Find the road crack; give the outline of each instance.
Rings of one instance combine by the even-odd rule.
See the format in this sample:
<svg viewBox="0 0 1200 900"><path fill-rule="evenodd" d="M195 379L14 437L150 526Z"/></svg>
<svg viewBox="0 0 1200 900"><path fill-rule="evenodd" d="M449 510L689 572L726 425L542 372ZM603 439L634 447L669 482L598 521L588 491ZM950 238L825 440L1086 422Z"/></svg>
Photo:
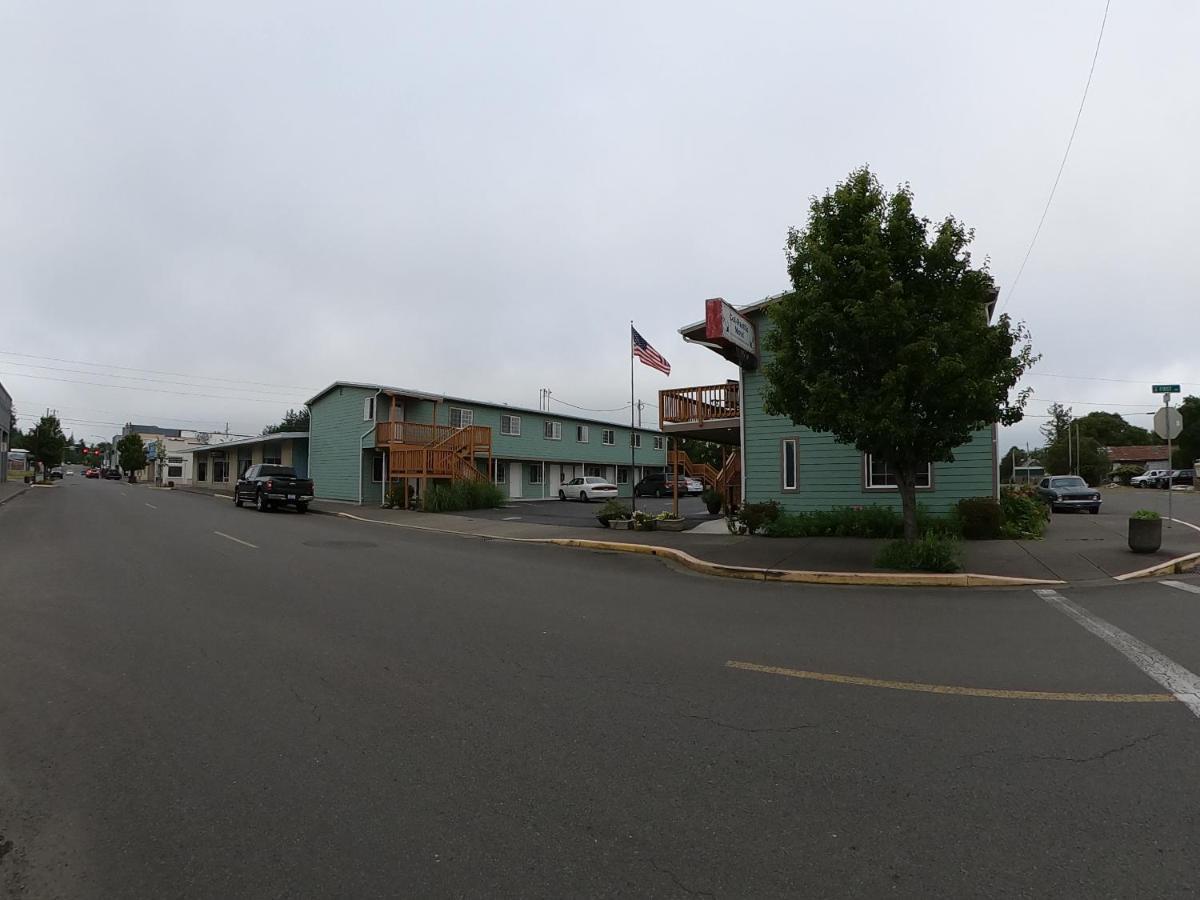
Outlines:
<svg viewBox="0 0 1200 900"><path fill-rule="evenodd" d="M674 872L669 869L659 866L654 858L647 858L647 861L654 870L659 873L668 876L675 885L679 889L692 896L701 896L715 898L715 894L709 891L691 888L684 884Z"/></svg>
<svg viewBox="0 0 1200 900"><path fill-rule="evenodd" d="M1111 748L1093 756L1081 757L1037 755L1030 758L1042 761L1063 761L1075 763L1086 763L1100 760L1147 742L1163 735L1164 732L1160 730L1138 738L1116 747Z"/></svg>
<svg viewBox="0 0 1200 900"><path fill-rule="evenodd" d="M691 714L681 714L683 718L698 720L708 722L719 727L750 734L765 733L788 733L819 726L813 723L804 723L792 726L751 728L726 722L710 717Z"/></svg>

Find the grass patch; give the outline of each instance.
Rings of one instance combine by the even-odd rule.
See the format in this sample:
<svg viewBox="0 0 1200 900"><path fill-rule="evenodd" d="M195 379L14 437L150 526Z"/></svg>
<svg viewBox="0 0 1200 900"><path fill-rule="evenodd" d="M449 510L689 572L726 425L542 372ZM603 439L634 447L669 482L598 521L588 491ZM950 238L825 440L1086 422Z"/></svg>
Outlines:
<svg viewBox="0 0 1200 900"><path fill-rule="evenodd" d="M927 534L913 542L898 540L885 545L876 559L876 567L904 571L920 571L940 573L953 573L961 570L961 543L955 538L947 535Z"/></svg>

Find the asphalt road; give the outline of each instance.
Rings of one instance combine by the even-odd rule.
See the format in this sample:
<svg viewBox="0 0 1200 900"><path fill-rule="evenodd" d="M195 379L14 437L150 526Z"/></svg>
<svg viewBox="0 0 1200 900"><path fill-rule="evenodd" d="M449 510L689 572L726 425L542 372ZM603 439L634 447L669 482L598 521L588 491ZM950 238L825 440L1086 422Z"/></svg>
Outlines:
<svg viewBox="0 0 1200 900"><path fill-rule="evenodd" d="M539 524L562 525L578 527L600 527L595 517L603 503L596 501L585 503L575 500L563 501L552 499L537 501L525 500L512 502L500 509L471 511L469 515L475 518L484 518L514 520ZM720 515L710 517L700 497L684 497L679 498L679 512L684 518L698 520L720 519ZM666 498L641 497L637 499L637 508L653 514L672 510L672 499ZM629 498L622 498L622 503L629 504Z"/></svg>
<svg viewBox="0 0 1200 900"><path fill-rule="evenodd" d="M1027 591L924 591L759 584L697 577L652 559L448 536L292 513L262 514L205 496L78 479L25 493L0 509L0 886L15 897L1001 897L1194 896L1199 892L1200 718L1079 619L1097 615L1169 657L1159 674L1200 672L1200 595L1155 582L1063 591L1067 604ZM858 675L880 683L827 680Z"/></svg>

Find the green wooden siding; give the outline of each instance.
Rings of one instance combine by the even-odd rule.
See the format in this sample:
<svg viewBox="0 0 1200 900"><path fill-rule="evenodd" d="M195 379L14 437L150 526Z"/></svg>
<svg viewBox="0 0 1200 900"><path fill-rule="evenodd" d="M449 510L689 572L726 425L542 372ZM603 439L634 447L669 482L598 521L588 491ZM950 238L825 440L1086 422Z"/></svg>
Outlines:
<svg viewBox="0 0 1200 900"><path fill-rule="evenodd" d="M362 420L364 398L375 395L373 390L339 385L315 401L310 407L310 424L308 465L310 476L315 481L315 493L318 498L357 501L360 457L362 445L374 446L374 436L362 437L373 425ZM369 479L369 469L364 476Z"/></svg>
<svg viewBox="0 0 1200 900"><path fill-rule="evenodd" d="M787 509L794 511L872 505L900 507L900 498L895 490L865 489L863 456L853 446L840 443L830 435L794 425L788 418L768 415L763 408L765 381L761 369L743 373L743 393L745 456L745 501L778 500ZM962 498L993 496L995 465L992 428L977 431L969 442L956 450L953 463L934 463L932 490L918 490L918 503L933 512L947 512ZM796 437L798 446L798 490L782 490L782 440ZM767 327L764 316L758 315L754 318L761 336Z"/></svg>

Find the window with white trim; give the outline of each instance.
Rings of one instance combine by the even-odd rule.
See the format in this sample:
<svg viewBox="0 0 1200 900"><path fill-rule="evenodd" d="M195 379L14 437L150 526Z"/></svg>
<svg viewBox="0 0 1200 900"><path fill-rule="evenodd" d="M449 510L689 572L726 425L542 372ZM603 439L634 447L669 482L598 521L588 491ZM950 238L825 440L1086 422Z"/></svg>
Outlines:
<svg viewBox="0 0 1200 900"><path fill-rule="evenodd" d="M585 477L604 477L603 467L595 464L585 464L584 469L584 473Z"/></svg>
<svg viewBox="0 0 1200 900"><path fill-rule="evenodd" d="M865 487L869 490L893 490L897 489L896 475L883 460L875 460L869 453L864 456L865 476ZM915 486L919 489L930 489L932 485L932 464L927 463L924 469L917 472L915 478Z"/></svg>
<svg viewBox="0 0 1200 900"><path fill-rule="evenodd" d="M521 432L521 417L506 414L501 416L500 433L503 435L516 436L520 436Z"/></svg>
<svg viewBox="0 0 1200 900"><path fill-rule="evenodd" d="M619 466L617 469L617 485L629 484L629 467Z"/></svg>
<svg viewBox="0 0 1200 900"><path fill-rule="evenodd" d="M576 441L580 443L589 443L589 426L585 425L576 425Z"/></svg>
<svg viewBox="0 0 1200 900"><path fill-rule="evenodd" d="M794 438L789 438L781 441L781 486L783 491L794 491L798 489L798 440Z"/></svg>
<svg viewBox="0 0 1200 900"><path fill-rule="evenodd" d="M561 422L553 421L544 421L544 438L548 440L561 440Z"/></svg>
<svg viewBox="0 0 1200 900"><path fill-rule="evenodd" d="M264 447L262 464L282 465L282 448L277 444L273 447L268 445Z"/></svg>
<svg viewBox="0 0 1200 900"><path fill-rule="evenodd" d="M364 398L363 405L363 421L373 421L375 417L375 396L374 395Z"/></svg>
<svg viewBox="0 0 1200 900"><path fill-rule="evenodd" d="M615 445L615 429L603 429L602 434L602 444L610 446Z"/></svg>
<svg viewBox="0 0 1200 900"><path fill-rule="evenodd" d="M631 446L636 449L641 449L641 434L635 432L630 435L631 442Z"/></svg>
<svg viewBox="0 0 1200 900"><path fill-rule="evenodd" d="M655 451L659 451L663 450L664 446L664 436L654 436L653 441L653 448Z"/></svg>
<svg viewBox="0 0 1200 900"><path fill-rule="evenodd" d="M473 410L464 408L449 407L449 423L451 427L460 428L469 426L473 424Z"/></svg>
<svg viewBox="0 0 1200 900"><path fill-rule="evenodd" d="M371 479L372 483L382 483L384 479L384 454L380 453L374 455L372 466L372 474Z"/></svg>
<svg viewBox="0 0 1200 900"><path fill-rule="evenodd" d="M540 485L542 482L542 473L541 464L530 464L528 468L529 477L528 481L530 485Z"/></svg>
<svg viewBox="0 0 1200 900"><path fill-rule="evenodd" d="M168 470L167 474L169 478L181 478L183 474L183 466L171 464L172 465L168 465Z"/></svg>
<svg viewBox="0 0 1200 900"><path fill-rule="evenodd" d="M500 461L494 461L494 482L497 484L504 484L506 480L507 467L507 463Z"/></svg>

